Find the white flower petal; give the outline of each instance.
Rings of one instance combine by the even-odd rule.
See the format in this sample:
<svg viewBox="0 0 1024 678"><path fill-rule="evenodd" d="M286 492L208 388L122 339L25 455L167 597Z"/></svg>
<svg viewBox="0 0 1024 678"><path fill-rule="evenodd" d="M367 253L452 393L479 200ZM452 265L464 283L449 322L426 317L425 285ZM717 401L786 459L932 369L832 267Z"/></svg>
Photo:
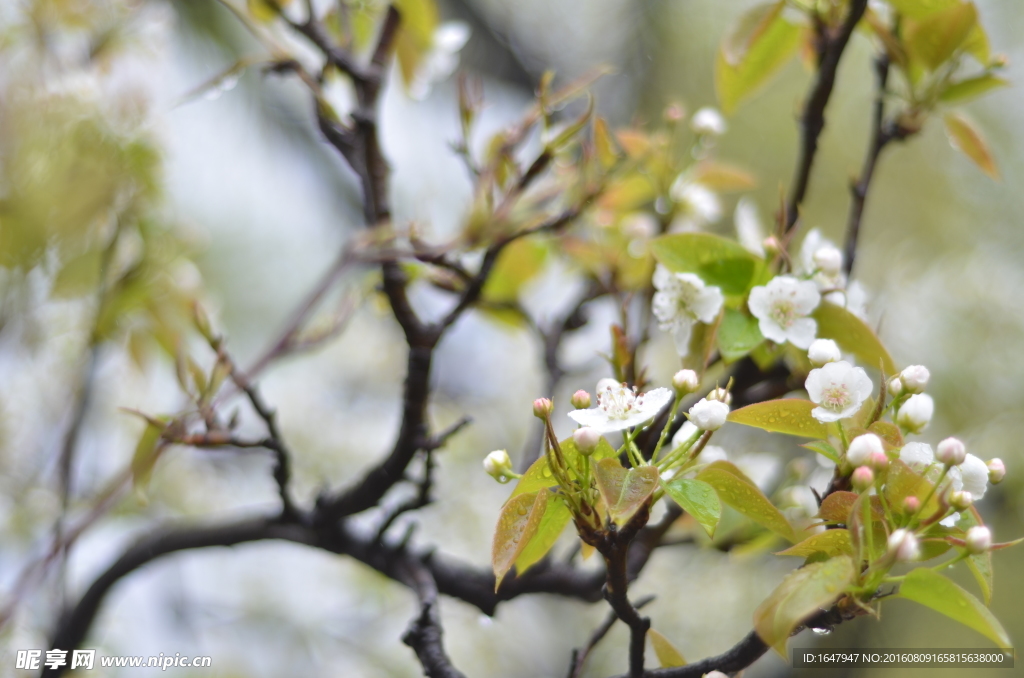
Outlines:
<svg viewBox="0 0 1024 678"><path fill-rule="evenodd" d="M816 337L817 327L816 320L809 318L797 318L793 323L785 334L790 343L800 349L808 349Z"/></svg>
<svg viewBox="0 0 1024 678"><path fill-rule="evenodd" d="M971 493L972 497L976 500L980 500L985 494L988 487L989 477L987 465L979 458L972 454L968 453L964 461L959 467L961 471L963 480L963 490Z"/></svg>

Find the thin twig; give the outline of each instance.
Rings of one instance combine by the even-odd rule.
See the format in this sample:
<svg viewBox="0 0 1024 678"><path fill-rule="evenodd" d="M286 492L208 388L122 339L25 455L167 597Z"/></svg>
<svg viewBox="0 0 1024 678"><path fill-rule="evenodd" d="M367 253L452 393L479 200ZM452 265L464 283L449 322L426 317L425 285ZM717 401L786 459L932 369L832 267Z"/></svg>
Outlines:
<svg viewBox="0 0 1024 678"><path fill-rule="evenodd" d="M579 678L585 665L586 660L597 645L608 633L618 619L617 614L612 610L603 622L592 634L587 644L581 649L574 649L571 656L569 672L567 678ZM650 595L638 600L635 606L638 611L655 599L655 595Z"/></svg>

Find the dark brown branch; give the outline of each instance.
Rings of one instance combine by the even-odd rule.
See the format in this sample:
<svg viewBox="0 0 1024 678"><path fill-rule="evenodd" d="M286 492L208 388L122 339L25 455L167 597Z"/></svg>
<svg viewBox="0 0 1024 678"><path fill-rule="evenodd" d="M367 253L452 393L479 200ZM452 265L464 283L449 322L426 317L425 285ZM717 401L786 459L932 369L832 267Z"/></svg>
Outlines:
<svg viewBox="0 0 1024 678"><path fill-rule="evenodd" d="M581 649L574 649L571 656L569 672L567 678L579 678L590 654L597 645L608 633L619 618L613 609L599 627L592 634L586 646ZM650 595L637 601L635 607L638 611L654 600L656 596Z"/></svg>
<svg viewBox="0 0 1024 678"><path fill-rule="evenodd" d="M832 93L839 64L853 31L865 12L869 0L852 0L843 23L835 31L820 23L816 26L818 43L818 65L814 81L801 117L800 153L786 210L785 232L791 230L797 222L807 191L820 135L825 125L824 113Z"/></svg>
<svg viewBox="0 0 1024 678"><path fill-rule="evenodd" d="M404 643L414 650L428 678L465 678L463 674L455 668L445 651L442 640L443 633L438 610L438 592L436 583L428 569L416 561L409 569L406 583L415 591L420 602L421 610L420 614L412 623L402 639Z"/></svg>
<svg viewBox="0 0 1024 678"><path fill-rule="evenodd" d="M851 203L848 217L844 250L844 264L847 275L852 274L867 196L879 158L883 150L893 141L902 141L913 134L913 131L903 127L893 120L887 120L885 116L885 99L890 68L890 59L884 50L875 60L876 85L876 95L872 117L871 137L864 161L860 176L851 186Z"/></svg>

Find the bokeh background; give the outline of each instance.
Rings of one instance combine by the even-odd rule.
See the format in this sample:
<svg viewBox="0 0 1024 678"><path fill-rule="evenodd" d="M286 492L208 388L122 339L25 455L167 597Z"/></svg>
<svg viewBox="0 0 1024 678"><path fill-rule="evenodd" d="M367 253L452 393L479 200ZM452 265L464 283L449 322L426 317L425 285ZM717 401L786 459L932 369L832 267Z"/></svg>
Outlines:
<svg viewBox="0 0 1024 678"><path fill-rule="evenodd" d="M73 225L96 201L137 200L156 234L139 240L175 287L200 296L243 364L260 353L361 222L355 178L317 137L307 95L295 82L250 69L192 97L185 96L259 48L224 8L206 0L13 0L0 4L3 141L38 139L18 172L67 172L37 196L40 210L68 204L65 254L83 248ZM950 146L937 120L911 141L888 149L871 190L855 275L871 293L868 313L899 364L922 363L930 367L937 414L925 440L958 435L982 458L1002 456L1011 472L979 505L1000 541L1024 535L1024 227L1024 88L1015 85L966 107L991 142L1003 179L993 182ZM122 581L108 599L87 643L105 654L196 654L213 656L213 668L185 676L416 676L421 670L399 639L415 608L407 590L352 561L294 545L262 543L179 554L153 563ZM718 40L749 2L726 0L445 0L441 15L471 28L460 67L483 78L486 107L478 141L515 119L530 102L535 82L549 68L564 82L603 64L615 69L596 86L598 110L616 125L656 121L670 102L693 108L714 104L713 62ZM20 571L43 551L61 507L56 468L64 433L72 423L91 325L90 298L54 292L52 250L21 271L4 254L0 346L0 590L9 604ZM407 518L421 524L415 538L482 566L488 564L491 529L507 490L480 472L482 455L499 447L519 455L531 432L530 401L543 390L541 349L531 335L470 314L441 345L435 367L434 419L444 423L468 413L475 422L441 454L437 503ZM260 383L295 451L296 494L303 502L357 474L386 449L396 425L405 348L397 327L372 296L360 305L342 336L319 351L272 366ZM147 491L128 494L76 544L62 578L52 575L22 598L0 636L0 675L12 671L14 649L42 647L61 600L74 598L132 539L161 521L226 519L276 506L267 455L174 448L161 458ZM721 652L750 630L752 611L795 562L760 553L724 553L681 545L659 550L633 591L659 596L645 611L689 659ZM393 81L383 97L383 143L392 167L393 216L438 238L455 231L472 198L465 169L450 148L458 129L455 85L447 79L417 99ZM606 613L604 606L536 597L504 603L493 620L454 600L443 602L447 648L467 676L564 676L571 648L582 644ZM81 513L107 481L129 462L142 425L118 407L170 413L183 405L170 359L123 333L96 353L94 394L84 411L70 511ZM870 40L857 34L841 64L803 223L841 242L850 181L861 165L872 93ZM759 177L752 197L766 221L791 175L797 146L796 115L810 72L796 59L732 118L717 152ZM983 638L907 601L885 605L882 618L843 625L828 637L799 636L793 646L987 647ZM994 50L1009 56L1008 79L1022 81L1024 7L1014 0L977 0ZM580 369L564 383L562 398L608 374L596 352L605 350L612 308L596 308L587 329L567 345L567 359ZM997 552L994 610L1014 639L1024 639L1024 550ZM558 313L572 275L553 268L531 283L526 304L539 319ZM799 457L796 446L727 430L718 442L732 451ZM627 635L617 627L594 654L587 676L623 671ZM96 120L100 146L58 144L58 128ZM671 374L671 347L660 338L648 351L654 374ZM792 670L769 654L746 675L783 676ZM366 298L365 271L345 278L343 292ZM47 104L18 108L25 86L48 93ZM731 233L734 195L714 229ZM134 188L125 192L94 180L112 173ZM420 309L438 308L438 300L422 289L413 296ZM110 51L84 68L79 55L100 48ZM109 158L112 164L76 167L73 158ZM106 43L95 37L105 25L122 27ZM853 675L896 676L899 670L861 670ZM10 249L28 245L4 236L0 220L0 242ZM173 298L158 315L173 326Z"/></svg>

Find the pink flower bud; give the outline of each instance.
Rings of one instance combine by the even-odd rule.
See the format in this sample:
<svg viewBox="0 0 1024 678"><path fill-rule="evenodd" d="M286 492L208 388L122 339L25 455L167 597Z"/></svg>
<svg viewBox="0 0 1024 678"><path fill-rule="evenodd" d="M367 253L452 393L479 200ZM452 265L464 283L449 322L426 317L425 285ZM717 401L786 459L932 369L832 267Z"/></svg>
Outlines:
<svg viewBox="0 0 1024 678"><path fill-rule="evenodd" d="M915 515L920 508L922 502L915 496L907 496L903 502L903 512L907 515Z"/></svg>
<svg viewBox="0 0 1024 678"><path fill-rule="evenodd" d="M920 546L916 536L908 530L902 528L894 531L890 536L888 540L888 550L895 558L898 562L911 562L920 559Z"/></svg>
<svg viewBox="0 0 1024 678"><path fill-rule="evenodd" d="M536 417L545 420L549 418L553 411L554 407L552 401L547 398L537 398L533 404L533 412Z"/></svg>
<svg viewBox="0 0 1024 678"><path fill-rule="evenodd" d="M890 461L887 455L883 452L877 452L872 452L866 464L873 469L876 473L880 473L888 468Z"/></svg>
<svg viewBox="0 0 1024 678"><path fill-rule="evenodd" d="M943 440L937 445L936 452L936 460L948 466L958 466L962 464L966 457L966 450L964 445L960 440L951 437Z"/></svg>
<svg viewBox="0 0 1024 678"><path fill-rule="evenodd" d="M576 409L585 409L590 408L592 401L590 394L586 391L581 389L575 392L570 399L571 405Z"/></svg>
<svg viewBox="0 0 1024 678"><path fill-rule="evenodd" d="M900 377L905 390L909 393L920 393L924 390L928 383L930 378L930 373L928 369L921 365L913 365L906 368L901 372Z"/></svg>
<svg viewBox="0 0 1024 678"><path fill-rule="evenodd" d="M854 488L860 492L864 492L874 484L874 474L870 467L864 466L857 467L851 476L851 482Z"/></svg>
<svg viewBox="0 0 1024 678"><path fill-rule="evenodd" d="M600 433L592 427L582 427L573 432L573 439L576 446L580 453L588 456L596 449L601 439Z"/></svg>
<svg viewBox="0 0 1024 678"><path fill-rule="evenodd" d="M974 554L982 553L991 549L992 545L992 535L990 529L984 526L974 526L969 529L966 534L965 541L968 552Z"/></svg>

